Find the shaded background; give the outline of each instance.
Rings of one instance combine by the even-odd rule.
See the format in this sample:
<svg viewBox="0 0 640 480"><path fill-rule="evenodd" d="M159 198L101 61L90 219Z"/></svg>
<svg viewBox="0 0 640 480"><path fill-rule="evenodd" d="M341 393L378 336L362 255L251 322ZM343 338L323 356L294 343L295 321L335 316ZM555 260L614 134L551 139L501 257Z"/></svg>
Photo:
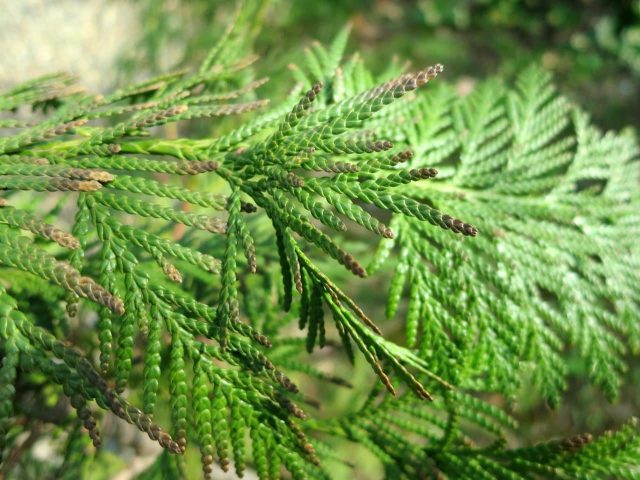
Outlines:
<svg viewBox="0 0 640 480"><path fill-rule="evenodd" d="M553 73L563 92L588 109L602 127L620 128L638 122L636 113L640 104L640 0L570 0L327 0L319 2L300 0L248 0L244 3L255 12L256 28L253 49L265 59L258 68L270 74L276 85L286 88L291 79L286 73L286 65L298 58L302 48L314 39L327 43L346 22L354 26L349 51L360 51L371 67L380 69L394 56L419 66L439 62L446 64L448 81L460 81L466 89L477 79L493 75L509 77L531 62L539 62ZM103 91L131 79L193 63L202 58L228 22L234 2L218 0L0 0L0 85L6 85L54 70L72 71L79 74L84 84L96 91Z"/></svg>
<svg viewBox="0 0 640 480"><path fill-rule="evenodd" d="M287 65L301 60L303 48L314 40L328 43L347 22L353 26L348 52L359 52L374 71L382 71L393 57L419 67L439 62L446 65L445 77L463 95L470 93L477 81L494 75L508 80L528 64L536 61L552 72L561 91L590 112L601 129L637 128L640 103L640 1L559 0L555 1L477 0L334 0L328 1L274 0L246 2L245 14L255 20L255 29L247 39L247 48L261 55L255 71L272 79L260 94L274 100L282 98L295 82ZM91 90L98 92L164 71L198 63L229 22L233 7L232 2L213 0L57 0L0 0L0 88L52 71L71 71ZM618 425L640 411L640 368L632 358L627 380L616 405L607 403L598 390L585 383L577 367L561 408L551 412L534 392L523 391L515 408L522 426L520 442L538 441L585 431L599 432ZM388 337L403 342L403 325L384 320L384 292L388 284L384 274L360 283L343 275L342 284L383 327ZM118 469L127 460L134 462L129 472L113 478L131 478L155 452L139 433L121 425L104 425L111 433L112 443L106 446L119 454ZM311 392L325 397L330 406L321 414L329 416L346 408L352 397L339 391ZM365 364L354 371L354 385L370 385L371 373ZM318 352L311 360L320 363L336 360ZM212 125L196 124L197 133L206 135ZM370 472L361 472L362 479L374 474L374 466ZM41 454L45 457L49 453L44 445Z"/></svg>

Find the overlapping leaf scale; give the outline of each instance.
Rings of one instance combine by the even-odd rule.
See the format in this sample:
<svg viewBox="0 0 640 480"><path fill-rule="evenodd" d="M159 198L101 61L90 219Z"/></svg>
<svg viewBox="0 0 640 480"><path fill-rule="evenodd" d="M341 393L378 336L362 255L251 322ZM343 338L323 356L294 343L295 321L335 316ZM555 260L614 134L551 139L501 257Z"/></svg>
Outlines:
<svg viewBox="0 0 640 480"><path fill-rule="evenodd" d="M633 184L638 181L637 143L629 134L603 134L588 124L588 117L555 93L548 74L534 66L521 74L513 91L495 82L484 82L467 97L455 101L447 91L434 89L428 93L443 99L420 99L421 107L409 106L408 112L422 111L424 121L433 120L433 125L407 126L405 141L414 151L426 153L411 160L412 166L431 166L426 159L439 161L452 169L452 178L408 188L411 195L461 218L474 220L481 236L472 240L449 237L404 218L394 223L400 231L395 244L411 251L397 268L409 268L407 275L413 284L410 296L422 298L420 309L437 301L441 323L451 315L471 337L468 354L482 350L477 366L500 362L513 365L526 358L534 364L534 377L546 396L556 403L565 383L560 353L567 344L577 346L589 368L593 380L611 397L615 396L624 367L622 358L628 347L638 348L637 327L631 319L638 316L638 289L632 285L637 278L637 245L632 239L633 203L638 201ZM513 393L518 373L494 366L495 381L483 386ZM441 141L453 146L442 159L429 153L434 142ZM410 298L411 339L414 343L418 326ZM485 372L470 370L466 381L474 385ZM445 330L454 346L462 343L451 330ZM422 316L422 325L430 321L435 312ZM452 118L451 123L437 121L446 114ZM416 242L415 232L423 239ZM507 355L491 359L485 356Z"/></svg>

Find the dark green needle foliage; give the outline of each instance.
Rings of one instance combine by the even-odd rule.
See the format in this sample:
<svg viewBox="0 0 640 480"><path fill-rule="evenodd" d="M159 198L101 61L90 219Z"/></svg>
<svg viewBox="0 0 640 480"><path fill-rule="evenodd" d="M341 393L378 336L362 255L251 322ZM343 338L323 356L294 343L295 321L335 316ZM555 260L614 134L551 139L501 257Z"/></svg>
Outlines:
<svg viewBox="0 0 640 480"><path fill-rule="evenodd" d="M483 399L486 392L513 399L527 374L551 405L559 404L567 383L566 351L578 351L593 381L613 400L619 388L627 354L639 349L638 150L632 133L603 133L590 125L587 115L555 92L546 73L535 67L523 72L513 88L490 80L462 99L447 85L430 85L443 70L440 64L406 73L391 68L377 81L357 57L341 61L348 31L341 32L329 50L316 45L307 51L307 65L293 71L299 82L284 102L270 106L255 93L264 81L253 77L250 57L238 57L238 34L229 28L198 69L168 74L100 96L85 93L65 74L40 78L0 94L0 110L8 111L0 139L0 273L0 379L0 446L3 460L18 476L29 468L15 459L15 450L25 448L19 433L36 425L20 396L29 388L67 401L73 412L58 425L65 445L58 471L78 478L101 453L100 419L105 411L136 426L165 450L140 478L188 478L184 457L195 451L208 478L216 465L241 475L250 467L262 478L333 478L336 462L350 464L339 442L356 442L379 459L388 478L632 478L637 475L640 441L634 419L614 433L595 438L588 434L515 448L506 441L517 432L517 422L506 412ZM324 348L342 350L351 362L366 361L379 381L352 411L328 420L314 414L315 401L288 376L349 388L346 377L315 367L306 354ZM406 343L385 340L379 326L337 284L336 264L359 277L388 266L393 268L386 313L406 319ZM347 249L347 236L360 239L380 236L380 246L368 268ZM175 137L186 120L207 119L217 134L201 138ZM47 114L19 121L27 106ZM81 424L98 453L80 435Z"/></svg>

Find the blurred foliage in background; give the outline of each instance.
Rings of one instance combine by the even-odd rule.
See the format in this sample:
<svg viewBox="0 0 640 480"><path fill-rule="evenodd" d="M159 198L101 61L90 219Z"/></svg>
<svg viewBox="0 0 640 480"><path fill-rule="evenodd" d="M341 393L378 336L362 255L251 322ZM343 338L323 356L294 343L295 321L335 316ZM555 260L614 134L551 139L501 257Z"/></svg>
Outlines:
<svg viewBox="0 0 640 480"><path fill-rule="evenodd" d="M300 56L303 47L314 40L327 44L346 23L353 24L351 50L361 52L374 71L382 69L393 56L419 66L439 61L446 63L448 80L459 79L464 93L474 81L492 75L511 77L533 62L538 62L553 73L563 92L591 111L596 121L606 127L618 128L637 123L636 115L640 102L640 0L568 0L555 1L543 0L330 0L319 2L292 0L252 0L247 2L242 15L252 20L253 30L246 33L254 42L254 51L268 60L261 65L261 71L274 77L287 76L286 65ZM126 78L144 73L145 68L152 73L190 64L202 58L228 20L232 6L229 2L214 0L145 0L141 2L142 34L121 61L121 74ZM271 84L275 89L287 84L276 77Z"/></svg>

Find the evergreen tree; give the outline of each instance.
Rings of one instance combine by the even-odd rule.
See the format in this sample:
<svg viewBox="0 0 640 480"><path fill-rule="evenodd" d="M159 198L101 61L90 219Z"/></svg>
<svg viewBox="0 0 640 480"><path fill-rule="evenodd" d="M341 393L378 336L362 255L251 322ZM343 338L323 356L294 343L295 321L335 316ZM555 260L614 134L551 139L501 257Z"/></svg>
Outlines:
<svg viewBox="0 0 640 480"><path fill-rule="evenodd" d="M568 352L578 353L593 382L612 400L619 391L626 355L639 349L640 246L635 237L638 231L638 145L632 132L603 133L591 125L587 114L555 92L547 72L535 66L521 73L513 87L489 79L464 98L440 80L441 64L404 74L395 64L376 78L357 56L343 60L349 30L343 30L328 49L315 44L306 51L306 64L293 70L298 83L284 102L271 106L256 93L265 80L253 77L253 56L242 56L243 27L229 28L196 71L171 73L100 96L87 94L66 74L38 78L0 94L0 110L13 113L27 105L48 114L31 122L8 116L0 118L0 187L4 191L0 213L0 390L2 473L16 478L43 475L25 452L39 435L64 439L58 475L88 478L101 455L100 444L99 415L106 411L137 427L165 450L141 478L186 478L184 454L198 450L205 476L211 476L214 463L241 476L249 464L261 478L333 478L337 463L350 464L345 442L357 443L381 461L387 478L525 479L530 478L638 478L640 441L635 420L597 439L588 434L514 449L506 439L518 433L510 413L487 400L492 393L512 401L527 379L555 407L567 388ZM328 419L317 414L314 400L289 377L294 371L304 384L351 386L344 376L318 369L306 355L318 349L339 350L352 362L366 362L379 380L358 406ZM374 320L340 286L336 263L359 278L391 268L386 316L403 318L407 336L394 342L384 337L381 319ZM162 138L160 125L238 115L233 127L206 138ZM45 409L28 407L27 395L44 404L70 405L75 413L55 416ZM380 245L366 266L360 257L378 236Z"/></svg>

